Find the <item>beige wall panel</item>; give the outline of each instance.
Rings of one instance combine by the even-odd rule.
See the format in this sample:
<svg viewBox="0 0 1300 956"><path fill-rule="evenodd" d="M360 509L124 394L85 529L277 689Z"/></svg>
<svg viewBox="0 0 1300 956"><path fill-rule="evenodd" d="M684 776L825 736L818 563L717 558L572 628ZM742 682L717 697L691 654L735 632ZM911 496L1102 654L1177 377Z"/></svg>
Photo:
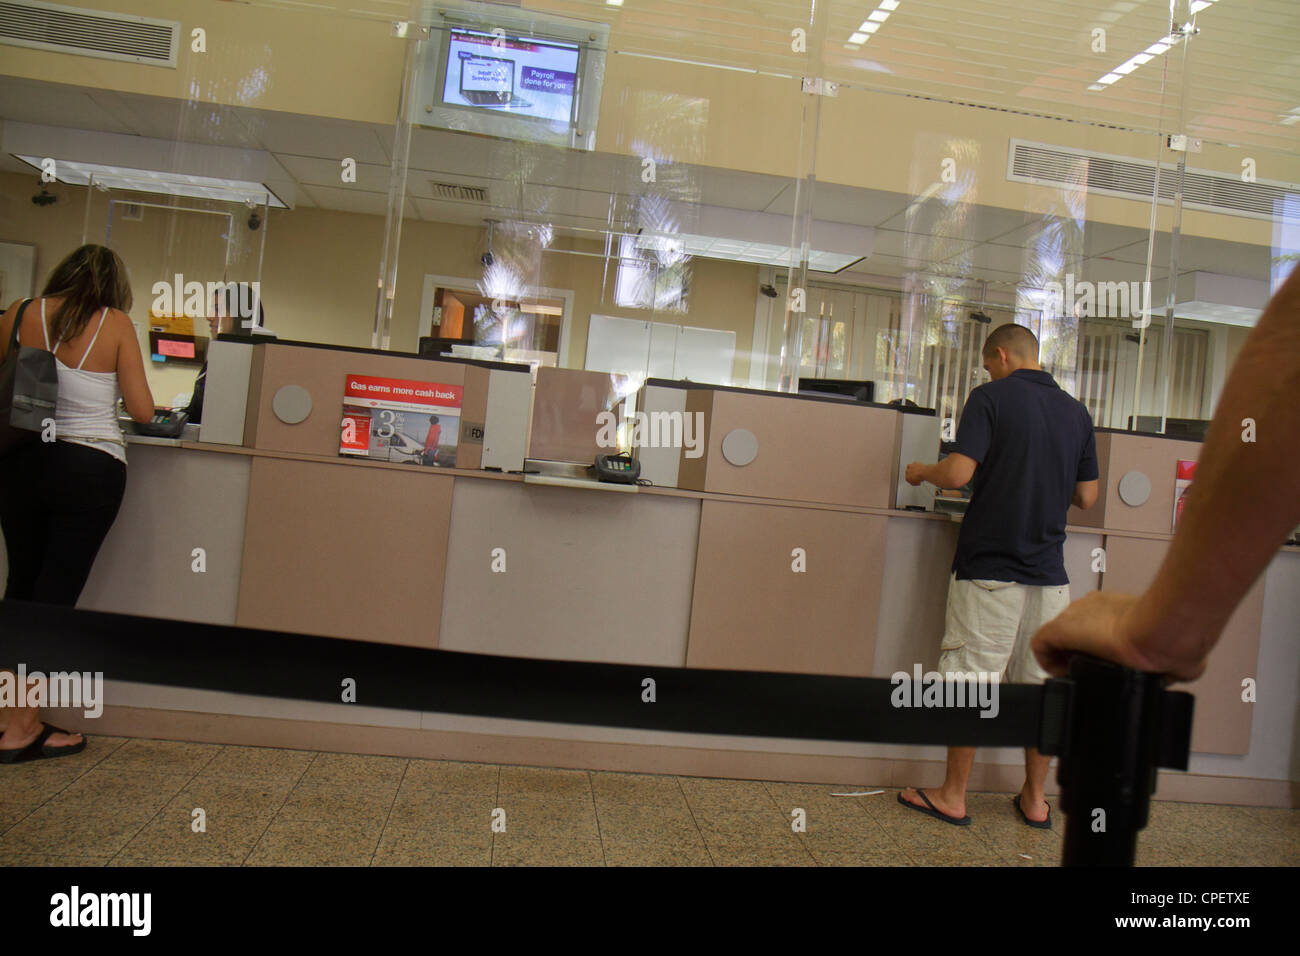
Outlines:
<svg viewBox="0 0 1300 956"><path fill-rule="evenodd" d="M1181 459L1198 460L1202 445L1198 442L1111 432L1104 520L1107 529L1172 534L1176 462ZM1134 470L1144 473L1150 481L1151 491L1148 501L1136 509L1124 503L1118 493L1119 483L1125 474Z"/></svg>
<svg viewBox="0 0 1300 956"><path fill-rule="evenodd" d="M348 463L320 463L258 457L253 463L237 624L244 626L424 647L437 647L453 478L417 467L408 472Z"/></svg>
<svg viewBox="0 0 1300 956"><path fill-rule="evenodd" d="M1231 617L1217 645L1209 657L1206 673L1196 681L1178 688L1191 691L1196 697L1192 746L1193 753L1244 754L1250 751L1252 722L1255 704L1241 701L1243 678L1257 676L1266 577L1262 575ZM1106 570L1101 590L1140 593L1154 580L1170 542L1112 536L1106 538Z"/></svg>
<svg viewBox="0 0 1300 956"><path fill-rule="evenodd" d="M686 393L685 406L685 415L693 417L701 414L702 431L697 431L697 440L703 453L692 458L687 456L685 448L681 449L679 458L678 479L677 487L699 491L703 491L707 485L710 455L710 447L709 436L712 432L715 391L708 389L687 389Z"/></svg>
<svg viewBox="0 0 1300 956"><path fill-rule="evenodd" d="M948 519L888 518L883 577L873 673L876 677L887 677L900 670L910 673L917 662L927 671L936 668L944 629L947 594L959 525Z"/></svg>
<svg viewBox="0 0 1300 956"><path fill-rule="evenodd" d="M687 665L695 667L867 676L872 674L888 518L840 512L764 506L707 500L703 502ZM807 571L797 573L792 570L793 548L805 549Z"/></svg>
<svg viewBox="0 0 1300 956"><path fill-rule="evenodd" d="M713 412L708 431L708 472L705 490L719 493L890 508L892 497L900 423L897 411L842 403L719 391L714 393ZM747 466L735 467L722 456L722 440L737 427L751 431L758 440L758 456Z"/></svg>
<svg viewBox="0 0 1300 956"><path fill-rule="evenodd" d="M465 386L468 366L459 363L439 362L408 357L284 345L257 346L263 354L260 362L254 358L253 377L261 392L250 397L250 409L257 408L246 434L255 448L327 456L338 456L345 379L348 374L407 379L416 381ZM290 384L302 386L311 394L313 407L307 419L296 425L283 424L272 411L272 401L277 390ZM486 392L487 378L486 374L467 388L463 401L482 409L487 396L475 397L470 390L476 386ZM480 450L475 450L475 463L461 467L477 467Z"/></svg>
<svg viewBox="0 0 1300 956"><path fill-rule="evenodd" d="M1067 525L1099 528L1103 527L1110 488L1108 479L1112 433L1103 432L1095 434L1095 439L1099 473L1098 490L1098 498L1091 508L1085 510L1072 505L1067 512Z"/></svg>
<svg viewBox="0 0 1300 956"><path fill-rule="evenodd" d="M457 483L452 514L440 647L450 650L540 658L681 666L685 663L700 504L697 499L525 485L517 482L464 480ZM492 571L493 549L505 549L505 572Z"/></svg>
<svg viewBox="0 0 1300 956"><path fill-rule="evenodd" d="M462 412L460 418L460 428L467 421L485 425L487 417L488 395L491 369L479 366L464 366L464 391L462 401ZM478 469L482 466L483 444L460 441L457 446L456 467L464 469Z"/></svg>
<svg viewBox="0 0 1300 956"><path fill-rule="evenodd" d="M223 624L235 624L251 461L247 457L131 443L128 448L127 486L121 509L99 553L78 605L84 609ZM194 571L195 548L203 548L204 572Z"/></svg>

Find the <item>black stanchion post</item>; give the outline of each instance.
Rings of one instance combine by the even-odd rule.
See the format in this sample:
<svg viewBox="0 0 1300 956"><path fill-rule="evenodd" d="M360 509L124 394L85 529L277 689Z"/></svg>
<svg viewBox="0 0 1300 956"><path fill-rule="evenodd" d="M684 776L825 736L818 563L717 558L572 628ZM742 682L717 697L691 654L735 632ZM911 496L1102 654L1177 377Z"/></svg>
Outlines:
<svg viewBox="0 0 1300 956"><path fill-rule="evenodd" d="M1187 770L1193 698L1190 694L1165 690L1166 677L1140 672L1081 654L1072 660L1066 680L1051 682L1045 701L1044 739L1049 747L1057 740L1059 759L1060 806L1066 817L1063 853L1064 866L1131 866L1135 860L1138 831L1147 825L1151 794L1155 792L1157 767ZM1064 705L1052 721L1047 718L1053 701Z"/></svg>

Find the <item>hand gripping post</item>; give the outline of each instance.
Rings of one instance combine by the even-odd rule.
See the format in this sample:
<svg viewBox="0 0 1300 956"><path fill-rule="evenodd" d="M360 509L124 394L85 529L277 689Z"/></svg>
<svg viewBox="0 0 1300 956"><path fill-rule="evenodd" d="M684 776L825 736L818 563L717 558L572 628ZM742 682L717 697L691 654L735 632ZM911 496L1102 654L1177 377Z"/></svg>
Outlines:
<svg viewBox="0 0 1300 956"><path fill-rule="evenodd" d="M1151 794L1155 792L1157 768L1187 770L1194 699L1190 693L1167 691L1165 676L1140 672L1084 655L1072 658L1066 678L1047 681L1045 685L1039 747L1040 753L1058 756L1059 801L1066 818L1062 864L1066 866L1131 866L1135 859L1138 831L1147 825Z"/></svg>

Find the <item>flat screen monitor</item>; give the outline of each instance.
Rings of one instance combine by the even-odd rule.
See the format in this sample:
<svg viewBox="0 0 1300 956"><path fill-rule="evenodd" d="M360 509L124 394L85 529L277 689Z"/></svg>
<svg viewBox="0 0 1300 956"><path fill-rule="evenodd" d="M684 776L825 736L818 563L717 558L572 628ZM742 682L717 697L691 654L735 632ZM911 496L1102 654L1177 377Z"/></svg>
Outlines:
<svg viewBox="0 0 1300 956"><path fill-rule="evenodd" d="M409 118L413 124L593 150L609 26L520 10L494 10L481 4L473 8L448 6L433 13L427 40L421 40L420 70L414 79Z"/></svg>
<svg viewBox="0 0 1300 956"><path fill-rule="evenodd" d="M442 100L445 105L488 111L500 111L523 117L567 125L573 124L580 52L578 45L518 36L500 36L468 30L452 29L448 39Z"/></svg>

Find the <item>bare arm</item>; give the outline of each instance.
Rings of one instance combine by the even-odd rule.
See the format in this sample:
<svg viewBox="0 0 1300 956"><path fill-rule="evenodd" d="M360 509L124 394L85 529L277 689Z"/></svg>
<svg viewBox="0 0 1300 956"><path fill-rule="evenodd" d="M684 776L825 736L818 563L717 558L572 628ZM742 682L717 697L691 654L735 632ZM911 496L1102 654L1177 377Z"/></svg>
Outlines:
<svg viewBox="0 0 1300 956"><path fill-rule="evenodd" d="M1229 617L1300 519L1300 347L1300 268L1296 268L1268 305L1232 369L1204 443L1195 478L1179 528L1154 582L1141 597L1094 591L1039 631L1032 645L1044 668L1062 674L1070 651L1084 651L1143 670L1166 673L1188 680L1199 676ZM1253 440L1242 422L1253 421Z"/></svg>
<svg viewBox="0 0 1300 956"><path fill-rule="evenodd" d="M1077 482L1072 499L1072 504L1082 509L1088 509L1096 502L1099 492L1099 480L1095 479L1089 481Z"/></svg>
<svg viewBox="0 0 1300 956"><path fill-rule="evenodd" d="M905 476L906 480L915 486L927 481L943 489L955 489L963 487L970 482L975 472L977 464L974 459L957 453L950 453L944 460L932 465L915 462L908 465Z"/></svg>
<svg viewBox="0 0 1300 956"><path fill-rule="evenodd" d="M136 423L145 423L151 420L155 410L154 399L148 384L142 355L134 327L126 314L115 310L112 314L119 320L121 328L117 360L117 370L119 387L128 413Z"/></svg>

